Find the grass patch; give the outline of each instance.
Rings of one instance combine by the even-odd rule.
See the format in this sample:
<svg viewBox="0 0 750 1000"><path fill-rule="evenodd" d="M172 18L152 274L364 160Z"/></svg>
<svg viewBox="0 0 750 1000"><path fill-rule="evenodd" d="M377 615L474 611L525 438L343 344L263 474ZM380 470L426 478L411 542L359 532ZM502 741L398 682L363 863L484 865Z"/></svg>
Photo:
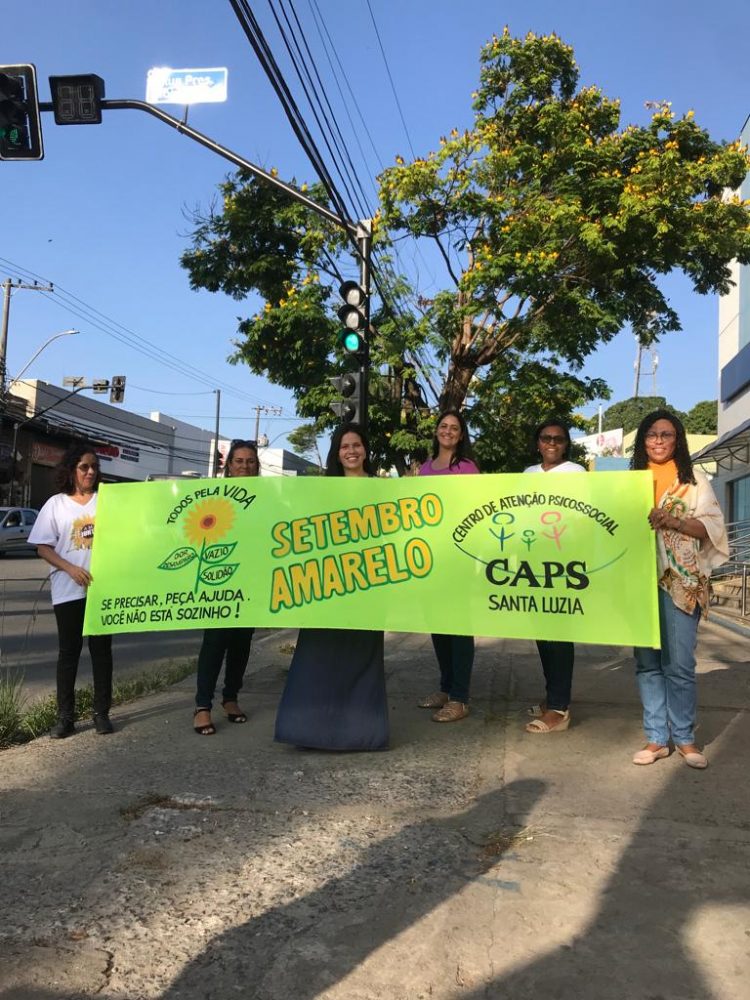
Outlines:
<svg viewBox="0 0 750 1000"><path fill-rule="evenodd" d="M5 672L0 679L0 748L10 745L15 735L21 727L23 716L23 708L25 700L22 690L23 680L23 674Z"/></svg>
<svg viewBox="0 0 750 1000"><path fill-rule="evenodd" d="M6 675L0 679L0 748L30 741L48 731L57 721L56 699L53 695L31 703L25 711L22 691L23 675ZM150 694L161 692L195 672L195 659L164 666L125 677L113 684L113 706L133 701ZM76 719L92 716L93 711L93 687L88 685L76 691Z"/></svg>

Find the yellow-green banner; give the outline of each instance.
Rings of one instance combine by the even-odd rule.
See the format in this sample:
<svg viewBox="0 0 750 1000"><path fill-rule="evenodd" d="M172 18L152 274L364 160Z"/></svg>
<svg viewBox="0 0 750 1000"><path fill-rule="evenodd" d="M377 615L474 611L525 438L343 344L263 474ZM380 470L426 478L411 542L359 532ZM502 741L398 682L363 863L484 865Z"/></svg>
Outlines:
<svg viewBox="0 0 750 1000"><path fill-rule="evenodd" d="M393 479L323 478L261 478L175 481L101 486L98 503L85 631L95 633L243 626L348 628L567 640L609 644L659 645L655 549L647 515L654 498L650 472L444 476Z"/></svg>

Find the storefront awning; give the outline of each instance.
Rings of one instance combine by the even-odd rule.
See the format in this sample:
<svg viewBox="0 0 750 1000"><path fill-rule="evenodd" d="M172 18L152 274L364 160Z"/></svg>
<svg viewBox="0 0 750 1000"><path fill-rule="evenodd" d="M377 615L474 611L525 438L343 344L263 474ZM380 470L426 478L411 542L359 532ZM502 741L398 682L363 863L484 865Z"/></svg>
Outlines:
<svg viewBox="0 0 750 1000"><path fill-rule="evenodd" d="M742 466L750 466L750 419L733 430L728 432L711 444L692 455L693 463L701 465L715 463L719 469L725 472L730 472Z"/></svg>

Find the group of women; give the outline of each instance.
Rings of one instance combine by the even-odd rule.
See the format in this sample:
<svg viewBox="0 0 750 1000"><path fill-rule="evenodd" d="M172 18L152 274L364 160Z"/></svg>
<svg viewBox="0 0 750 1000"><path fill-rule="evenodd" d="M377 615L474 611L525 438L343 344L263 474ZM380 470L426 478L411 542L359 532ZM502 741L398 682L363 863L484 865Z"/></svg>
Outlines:
<svg viewBox="0 0 750 1000"><path fill-rule="evenodd" d="M633 764L649 765L676 750L690 767L704 769L708 760L695 743L696 695L695 651L698 621L708 611L710 571L728 558L728 544L722 513L706 475L692 465L683 424L673 413L660 409L643 418L636 435L631 469L652 471L655 501L647 517L657 540L660 649L636 648L636 669L647 745L633 756ZM388 748L389 724L384 672L383 631L301 629L276 719L275 739L298 747L333 750L378 750ZM82 644L82 631L99 473L95 449L86 443L72 446L59 468L59 493L45 504L28 539L51 566L51 589L59 636L57 676L58 723L51 735L59 739L74 733L74 685ZM249 657L253 628L206 629L199 656L194 729L199 736L213 736L217 731L211 715L215 687L225 661L222 707L228 723L246 723L247 717L237 702ZM419 701L437 723L460 721L469 714L469 694L474 655L474 637L434 633L432 641L439 669L440 688ZM545 699L530 708L526 731L534 736L568 730L575 648L571 642L537 641L545 682ZM420 476L479 474L463 414L452 410L439 415L430 459L420 467ZM360 426L342 425L334 432L326 466L326 476L371 477L368 439ZM571 441L567 426L553 418L538 426L534 438L540 461L524 470L528 474L583 473L585 468L569 460ZM97 733L110 733L112 662L110 636L89 636L94 678L94 720ZM255 442L235 441L226 459L225 476L254 476L260 472Z"/></svg>

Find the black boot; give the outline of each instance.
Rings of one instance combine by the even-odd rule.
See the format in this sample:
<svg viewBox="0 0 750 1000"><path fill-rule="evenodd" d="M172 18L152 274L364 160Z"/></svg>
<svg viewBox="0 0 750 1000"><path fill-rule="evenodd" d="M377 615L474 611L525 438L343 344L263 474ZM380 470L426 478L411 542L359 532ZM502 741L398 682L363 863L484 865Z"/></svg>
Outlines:
<svg viewBox="0 0 750 1000"><path fill-rule="evenodd" d="M50 738L55 739L63 739L71 735L75 734L76 731L73 720L68 718L60 718L57 723L52 729L50 733Z"/></svg>
<svg viewBox="0 0 750 1000"><path fill-rule="evenodd" d="M97 734L102 735L114 733L114 729L108 715L103 713L94 714L94 725Z"/></svg>

